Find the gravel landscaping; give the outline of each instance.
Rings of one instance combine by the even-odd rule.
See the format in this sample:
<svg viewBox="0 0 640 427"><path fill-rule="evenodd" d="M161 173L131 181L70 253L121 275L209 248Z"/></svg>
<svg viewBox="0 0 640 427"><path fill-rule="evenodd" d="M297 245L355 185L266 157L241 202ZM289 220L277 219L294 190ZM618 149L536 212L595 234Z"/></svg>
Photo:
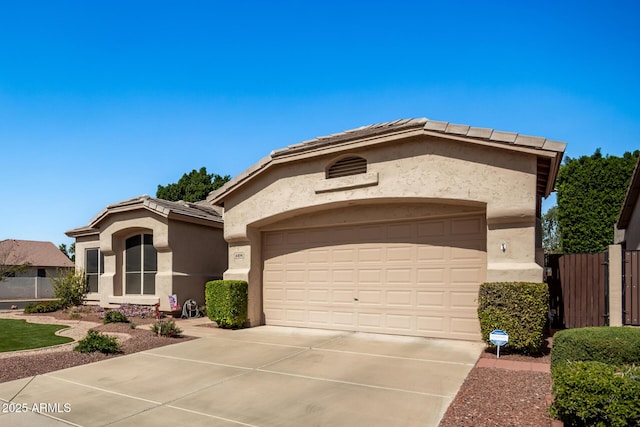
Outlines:
<svg viewBox="0 0 640 427"><path fill-rule="evenodd" d="M484 368L475 366L472 370L440 423L440 427L534 426L550 426L552 421L547 412L549 404L548 398L551 394L551 378L549 373L526 371L516 371L494 368ZM93 314L83 314L82 323L89 321L95 322L92 327L102 332L111 333L118 337L123 351L120 355L105 355L100 353L86 354L72 351L72 347L34 351L16 355L0 354L0 383L115 357L133 353L192 339L191 337L171 338L158 337L142 325L152 323L154 319L136 319L137 329L132 329L129 324L115 323L104 325L100 324L101 320ZM543 353L534 357L506 354L501 354L501 359L533 362L534 363L549 363L548 347ZM69 322L69 315L65 313L53 313L57 319ZM495 358L494 350L488 349L480 357ZM33 318L45 315L28 315Z"/></svg>
<svg viewBox="0 0 640 427"><path fill-rule="evenodd" d="M122 353L115 355L107 355L100 353L83 354L72 350L75 344L24 352L18 352L13 355L9 353L0 353L0 383L41 374L53 371L143 351L192 339L192 337L166 338L155 335L144 326L153 323L154 319L133 319L137 326L133 330L129 323L113 323L102 325L102 320L92 314L82 314L81 327L76 329L82 330L82 336L74 338L78 339L84 336L88 327L117 337L121 345ZM69 324L78 323L79 319L70 319L69 314L61 312L27 315L19 317L31 319L35 322L39 322L38 317L42 317L43 324L53 317L59 321Z"/></svg>

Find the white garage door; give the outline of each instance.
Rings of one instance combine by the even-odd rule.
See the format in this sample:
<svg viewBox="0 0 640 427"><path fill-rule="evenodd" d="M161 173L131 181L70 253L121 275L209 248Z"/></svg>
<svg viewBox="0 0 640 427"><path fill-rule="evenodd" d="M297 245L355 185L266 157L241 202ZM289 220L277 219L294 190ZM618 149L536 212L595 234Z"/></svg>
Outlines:
<svg viewBox="0 0 640 427"><path fill-rule="evenodd" d="M422 220L406 222L267 232L263 234L264 284L264 311L267 324L459 339L480 339L476 300L479 284L486 278L486 229L483 215L479 216Z"/></svg>

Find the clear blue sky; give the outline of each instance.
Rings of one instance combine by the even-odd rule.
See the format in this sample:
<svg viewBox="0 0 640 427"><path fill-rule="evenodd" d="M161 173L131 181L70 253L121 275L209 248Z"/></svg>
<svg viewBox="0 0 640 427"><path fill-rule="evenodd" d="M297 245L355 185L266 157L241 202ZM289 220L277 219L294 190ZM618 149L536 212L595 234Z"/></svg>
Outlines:
<svg viewBox="0 0 640 427"><path fill-rule="evenodd" d="M369 124L414 116L534 135L567 142L569 157L592 154L599 146L604 154L617 155L640 148L640 1L490 1L297 1L4 1L0 10L0 237L71 243L64 231L87 224L105 205L142 194L155 195L157 185L176 182L183 173L206 166L208 171L235 176L275 148Z"/></svg>

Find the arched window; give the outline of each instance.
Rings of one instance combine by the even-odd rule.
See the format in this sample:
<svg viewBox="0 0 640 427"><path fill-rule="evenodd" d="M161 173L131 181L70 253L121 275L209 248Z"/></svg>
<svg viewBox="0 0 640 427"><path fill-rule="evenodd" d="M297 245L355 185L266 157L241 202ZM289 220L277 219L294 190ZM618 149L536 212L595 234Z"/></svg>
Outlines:
<svg viewBox="0 0 640 427"><path fill-rule="evenodd" d="M367 162L365 158L354 156L349 156L341 159L335 162L327 169L326 174L327 179L359 174L363 174L367 172Z"/></svg>
<svg viewBox="0 0 640 427"><path fill-rule="evenodd" d="M126 239L125 267L126 281L126 294L135 295L145 294L146 295L151 295L155 294L155 277L157 270L157 252L153 245L153 235L149 234L139 234Z"/></svg>

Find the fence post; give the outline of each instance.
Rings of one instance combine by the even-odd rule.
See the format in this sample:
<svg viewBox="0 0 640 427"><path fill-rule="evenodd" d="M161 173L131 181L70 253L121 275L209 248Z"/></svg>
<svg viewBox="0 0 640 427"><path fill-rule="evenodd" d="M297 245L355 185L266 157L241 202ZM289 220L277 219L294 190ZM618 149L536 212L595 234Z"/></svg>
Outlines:
<svg viewBox="0 0 640 427"><path fill-rule="evenodd" d="M622 245L611 245L608 247L609 257L609 326L622 326L622 289L623 285L622 280Z"/></svg>

